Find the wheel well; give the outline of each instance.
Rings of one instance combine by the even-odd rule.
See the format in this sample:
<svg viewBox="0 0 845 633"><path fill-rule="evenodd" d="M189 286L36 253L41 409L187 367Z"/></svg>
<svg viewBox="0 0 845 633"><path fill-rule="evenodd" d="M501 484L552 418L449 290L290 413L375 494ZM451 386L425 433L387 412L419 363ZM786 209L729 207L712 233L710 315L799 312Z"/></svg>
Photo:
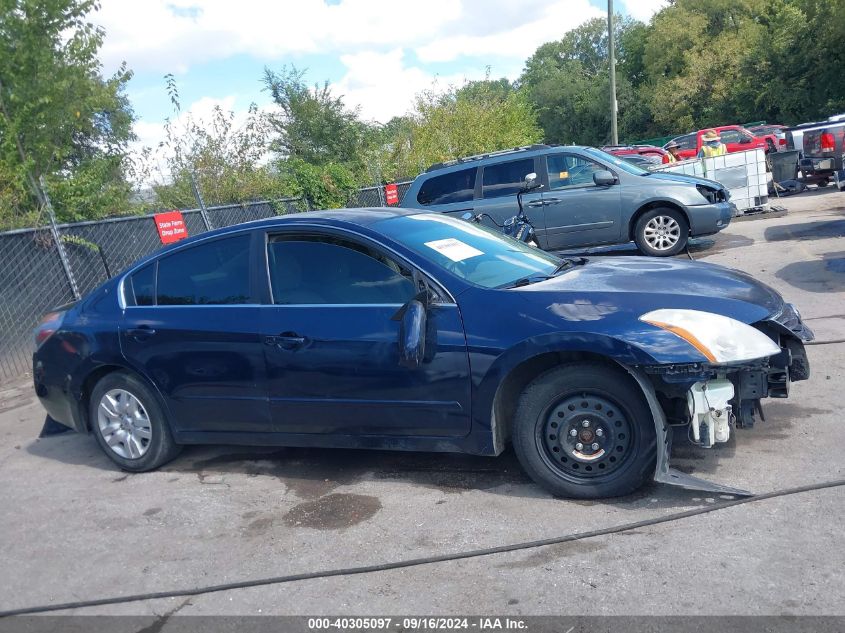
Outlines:
<svg viewBox="0 0 845 633"><path fill-rule="evenodd" d="M107 375L119 371L127 371L125 367L114 365L108 365L99 367L90 373L84 380L81 391L81 398L79 402L79 412L80 418L83 422L83 428L90 432L91 429L91 420L89 419L90 399L93 390L98 382Z"/></svg>
<svg viewBox="0 0 845 633"><path fill-rule="evenodd" d="M649 203L638 209L631 219L629 226L629 240L634 240L634 234L637 222L638 222L641 216L650 210L658 208L667 208L675 210L681 213L687 222L689 228L690 224L690 220L688 215L684 209L680 206L678 204L666 201L655 201Z"/></svg>
<svg viewBox="0 0 845 633"><path fill-rule="evenodd" d="M600 362L612 366L617 366L613 361L601 355L588 352L550 352L535 356L524 361L513 368L498 387L493 403L491 415L491 428L493 435L494 451L497 455L503 450L511 435L511 427L521 393L530 382L543 373L552 368L564 364L582 361Z"/></svg>

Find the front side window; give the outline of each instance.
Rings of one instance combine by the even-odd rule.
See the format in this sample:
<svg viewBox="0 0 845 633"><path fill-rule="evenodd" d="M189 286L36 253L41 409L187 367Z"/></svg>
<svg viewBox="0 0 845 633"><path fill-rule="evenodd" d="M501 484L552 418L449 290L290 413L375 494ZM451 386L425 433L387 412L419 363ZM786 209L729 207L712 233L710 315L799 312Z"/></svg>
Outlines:
<svg viewBox="0 0 845 633"><path fill-rule="evenodd" d="M534 159L524 159L522 160L512 161L484 167L482 180L483 190L483 198L487 199L515 195L522 187L527 174L534 172Z"/></svg>
<svg viewBox="0 0 845 633"><path fill-rule="evenodd" d="M743 140L743 135L738 130L728 129L729 130L724 130L719 133L721 142L725 144L732 143L739 143Z"/></svg>
<svg viewBox="0 0 845 633"><path fill-rule="evenodd" d="M412 272L391 258L368 246L340 238L312 235L271 236L268 246L268 266L274 303L280 305L313 304L355 305L368 304L404 304L416 294Z"/></svg>
<svg viewBox="0 0 845 633"><path fill-rule="evenodd" d="M477 168L473 168L451 172L430 178L423 183L417 197L417 201L424 206L442 204L471 201L474 196Z"/></svg>
<svg viewBox="0 0 845 633"><path fill-rule="evenodd" d="M596 171L604 171L605 167L589 159L579 156L568 154L552 154L547 157L547 163L549 182L549 186L551 190L575 187L594 186L593 175Z"/></svg>
<svg viewBox="0 0 845 633"><path fill-rule="evenodd" d="M249 268L250 235L239 236L215 240L190 247L160 259L158 263L157 305L221 305L250 303Z"/></svg>

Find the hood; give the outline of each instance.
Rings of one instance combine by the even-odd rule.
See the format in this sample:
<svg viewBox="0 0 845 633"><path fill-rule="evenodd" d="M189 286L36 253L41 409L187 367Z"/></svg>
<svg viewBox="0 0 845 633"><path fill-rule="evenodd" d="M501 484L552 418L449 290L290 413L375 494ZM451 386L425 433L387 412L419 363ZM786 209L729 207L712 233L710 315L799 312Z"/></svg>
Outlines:
<svg viewBox="0 0 845 633"><path fill-rule="evenodd" d="M623 310L644 312L660 308L681 308L708 311L751 323L776 315L783 309L784 301L776 291L745 273L713 264L675 259L663 259L640 257L588 258L587 263L572 268L551 279L514 289L523 293L526 298L562 305L604 306L614 312ZM561 293L565 293L570 296L561 303Z"/></svg>
<svg viewBox="0 0 845 633"><path fill-rule="evenodd" d="M650 172L646 177L650 180L672 181L684 184L700 185L704 185L718 190L725 188L722 184L716 181L689 175L663 172Z"/></svg>

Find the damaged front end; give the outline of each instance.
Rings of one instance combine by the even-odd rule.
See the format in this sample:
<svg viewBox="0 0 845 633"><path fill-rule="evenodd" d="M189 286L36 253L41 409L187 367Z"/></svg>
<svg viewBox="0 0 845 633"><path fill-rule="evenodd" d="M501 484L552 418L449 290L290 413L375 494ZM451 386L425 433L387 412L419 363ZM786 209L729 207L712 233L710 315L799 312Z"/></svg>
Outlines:
<svg viewBox="0 0 845 633"><path fill-rule="evenodd" d="M809 379L810 370L804 344L814 339L812 331L804 325L797 310L790 304L785 304L780 313L752 325L756 330L764 334L777 346L778 352L760 359L723 363L697 363L643 367L632 372L645 392L655 418L658 434L658 457L655 480L691 489L745 496L751 493L702 480L671 469L669 463L673 427L687 427L690 442L703 448L712 448L715 444L727 442L734 428L753 428L758 415L764 421L761 400L765 398L788 398L791 383Z"/></svg>

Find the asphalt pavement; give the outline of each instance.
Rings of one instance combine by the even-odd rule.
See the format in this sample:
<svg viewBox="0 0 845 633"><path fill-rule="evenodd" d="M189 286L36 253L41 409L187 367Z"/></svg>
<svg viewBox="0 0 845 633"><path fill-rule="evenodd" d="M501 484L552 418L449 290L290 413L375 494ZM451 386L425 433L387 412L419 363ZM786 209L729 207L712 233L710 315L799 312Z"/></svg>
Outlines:
<svg viewBox="0 0 845 633"><path fill-rule="evenodd" d="M26 380L0 388L0 555L0 610L369 564L475 549L598 529L720 503L720 497L652 483L632 496L608 501L569 501L552 498L523 475L511 451L497 458L437 454L279 448L193 447L158 472L130 475L116 469L91 438L70 433L37 439L45 417ZM845 487L752 503L636 530L528 550L380 572L77 610L85 614L478 614L523 615L782 614L845 615L845 547L841 546L845 516ZM845 343L810 346L811 380L794 384L790 399L764 402L766 421L736 432L730 442L708 451L677 441L672 466L701 477L760 493L844 477ZM820 341L845 339L845 195L830 188L776 201L786 211L736 222L718 236L696 240L689 249L694 258L745 270L777 289L798 306Z"/></svg>

